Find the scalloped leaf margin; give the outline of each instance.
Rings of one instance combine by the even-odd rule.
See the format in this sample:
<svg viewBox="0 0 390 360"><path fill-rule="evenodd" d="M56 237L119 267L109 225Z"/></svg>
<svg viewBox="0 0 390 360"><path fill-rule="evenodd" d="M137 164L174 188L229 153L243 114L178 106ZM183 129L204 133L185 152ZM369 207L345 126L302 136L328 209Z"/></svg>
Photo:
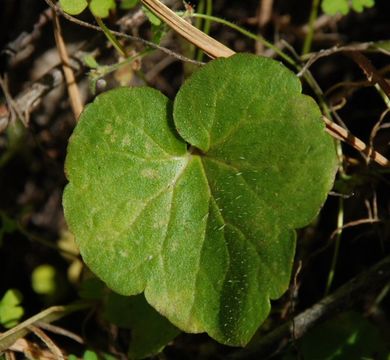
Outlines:
<svg viewBox="0 0 390 360"><path fill-rule="evenodd" d="M247 54L239 54L226 59L214 60L196 72L182 87L173 104L158 91L148 88L119 88L101 95L85 109L69 143L66 170L69 181L63 199L65 214L69 227L74 234L85 262L113 290L123 295L134 295L144 292L147 300L154 308L182 330L193 333L206 332L217 341L230 345L246 345L270 311L270 300L279 298L288 287L295 249L295 229L307 225L317 214L333 183L337 162L333 139L325 133L319 108L312 99L301 94L301 85L296 76L281 64L270 59Z"/></svg>

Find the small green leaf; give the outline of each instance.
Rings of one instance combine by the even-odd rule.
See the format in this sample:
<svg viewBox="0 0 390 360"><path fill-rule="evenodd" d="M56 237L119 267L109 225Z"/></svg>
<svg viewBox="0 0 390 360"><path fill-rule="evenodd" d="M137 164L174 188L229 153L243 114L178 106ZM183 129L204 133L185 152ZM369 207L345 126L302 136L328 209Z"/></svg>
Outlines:
<svg viewBox="0 0 390 360"><path fill-rule="evenodd" d="M89 7L92 13L96 16L101 18L105 18L109 16L110 11L115 9L116 5L114 0L91 0L89 4Z"/></svg>
<svg viewBox="0 0 390 360"><path fill-rule="evenodd" d="M375 0L352 0L352 8L356 11L358 12L362 12L366 6L367 9L368 8L370 8L374 6L375 4Z"/></svg>
<svg viewBox="0 0 390 360"><path fill-rule="evenodd" d="M335 15L338 13L344 15L348 14L349 10L349 7L348 0L323 0L322 3L322 8L323 12L329 15Z"/></svg>
<svg viewBox="0 0 390 360"><path fill-rule="evenodd" d="M355 11L359 12L363 11L365 7L369 8L375 6L375 0L350 0L352 1L346 0L323 0L321 4L322 5L322 9L326 14L330 15L334 15L340 13L344 15L348 14L351 8Z"/></svg>
<svg viewBox="0 0 390 360"><path fill-rule="evenodd" d="M220 342L231 345L246 345L270 311L270 300L280 297L288 287L295 248L295 229L307 225L317 214L333 183L337 162L333 139L325 132L318 106L312 99L301 94L301 86L297 77L281 64L271 59L240 53L227 59L214 60L199 70L182 86L173 105L164 95L150 88L122 88L102 94L84 111L69 143L66 168L69 181L64 194L64 210L69 227L74 234L85 262L110 288L123 295L133 295L144 292L148 303L182 330L193 333L206 332Z"/></svg>
<svg viewBox="0 0 390 360"><path fill-rule="evenodd" d="M132 359L143 359L147 357L155 355L162 351L164 347L181 332L167 320L154 310L146 301L143 295L128 297L121 296L114 293L110 293L104 309L104 315L107 320L123 328L128 328L132 330L132 338L129 349L129 357Z"/></svg>
<svg viewBox="0 0 390 360"><path fill-rule="evenodd" d="M88 6L88 2L85 0L60 0L60 4L63 11L71 15L77 15L84 11L87 6Z"/></svg>
<svg viewBox="0 0 390 360"><path fill-rule="evenodd" d="M54 267L50 265L41 265L35 268L31 276L33 290L38 294L47 295L51 295L55 293L57 289L56 280L56 271Z"/></svg>
<svg viewBox="0 0 390 360"><path fill-rule="evenodd" d="M99 357L98 356L94 351L90 350L86 350L83 355L83 360L99 360Z"/></svg>
<svg viewBox="0 0 390 360"><path fill-rule="evenodd" d="M18 324L19 320L20 320L24 313L24 309L20 304L23 298L22 294L16 289L9 289L0 301L0 324L6 328L11 328Z"/></svg>

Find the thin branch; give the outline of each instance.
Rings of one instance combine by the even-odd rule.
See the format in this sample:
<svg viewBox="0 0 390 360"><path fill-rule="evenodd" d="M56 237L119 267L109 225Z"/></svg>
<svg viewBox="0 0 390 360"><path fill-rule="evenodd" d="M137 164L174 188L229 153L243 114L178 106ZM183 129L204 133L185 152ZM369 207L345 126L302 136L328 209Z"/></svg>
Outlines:
<svg viewBox="0 0 390 360"><path fill-rule="evenodd" d="M12 97L9 91L8 84L8 78L6 73L3 79L0 75L0 87L3 92L5 98L8 106L8 114L6 113L0 117L0 134L6 129L10 122L15 121L16 118L19 118L26 127L28 123L19 109L16 103Z"/></svg>
<svg viewBox="0 0 390 360"><path fill-rule="evenodd" d="M258 32L259 36L261 34L261 30L271 21L272 17L273 3L275 2L272 0L259 0L259 2L257 10L257 22ZM256 41L255 46L256 54L260 54L264 53L264 44L260 41Z"/></svg>
<svg viewBox="0 0 390 360"><path fill-rule="evenodd" d="M359 51L348 51L346 54L355 61L355 62L362 70L365 74L368 80L373 85L378 84L382 90L386 95L389 100L390 98L390 84L386 80L378 71L372 64L368 58Z"/></svg>
<svg viewBox="0 0 390 360"><path fill-rule="evenodd" d="M53 306L44 310L19 324L4 333L0 333L0 353L6 350L12 346L17 340L23 337L30 332L29 326L34 325L38 321L49 323L57 320L71 313L78 311L83 310L91 306L87 303L78 303L70 305L62 306Z"/></svg>
<svg viewBox="0 0 390 360"><path fill-rule="evenodd" d="M379 164L385 167L390 166L389 160L366 144L358 138L349 133L348 131L325 117L322 117L326 124L326 131L335 138L344 142L350 145L358 151L363 153L370 158Z"/></svg>
<svg viewBox="0 0 390 360"><path fill-rule="evenodd" d="M8 56L8 64L11 68L21 61L25 60L29 56L31 55L34 50L34 43L42 36L42 32L43 28L52 18L51 9L45 9L40 15L37 22L35 23L31 32L26 32L24 31L14 39L6 44L3 49L0 53L0 56L4 54Z"/></svg>
<svg viewBox="0 0 390 360"><path fill-rule="evenodd" d="M329 95L333 93L340 88L342 88L341 92L342 93L338 95L338 97L343 96L348 96L358 89L367 87L372 86L371 82L367 80L362 80L358 81L342 81L333 85L325 91L325 95ZM382 68L378 70L378 72L381 76L386 77L390 72L390 65L387 65Z"/></svg>
<svg viewBox="0 0 390 360"><path fill-rule="evenodd" d="M28 123L31 112L38 108L44 96L53 89L61 85L65 82L61 63L51 69L42 77L28 86L26 89L14 97L8 104L12 106L12 110L17 111L23 122L28 126ZM87 52L79 50L69 60L69 64L72 68L76 77L82 74L85 68L83 60ZM4 118L6 119L12 116L12 111L8 113L0 116L0 124ZM90 55L94 56L98 55L98 51L96 50L90 53Z"/></svg>
<svg viewBox="0 0 390 360"><path fill-rule="evenodd" d="M310 56L308 60L301 70L298 76L302 76L302 74L310 68L315 62L321 58L326 57L332 55L336 53L344 52L367 51L372 51L375 49L380 52L381 52L379 48L377 47L375 42L367 42L365 43L361 43L344 46L337 46L311 54L307 54ZM382 51L384 53L387 55L390 55L389 53Z"/></svg>
<svg viewBox="0 0 390 360"><path fill-rule="evenodd" d="M369 143L372 148L374 144L374 140L380 130L384 128L384 127L383 123L386 117L390 112L390 108L387 108L381 115L379 120L374 126L371 131L369 142ZM368 160L370 160L369 157ZM390 124L385 124L388 125Z"/></svg>
<svg viewBox="0 0 390 360"><path fill-rule="evenodd" d="M272 10L274 1L272 0L263 0L259 1L257 17L258 17L258 24L260 28L262 28L270 22L272 18Z"/></svg>
<svg viewBox="0 0 390 360"><path fill-rule="evenodd" d="M44 342L48 348L52 353L55 356L56 360L65 360L65 358L62 352L58 347L42 330L35 326L31 325L27 328L32 332Z"/></svg>
<svg viewBox="0 0 390 360"><path fill-rule="evenodd" d="M80 344L84 344L84 341L82 337L75 333L58 326L40 321L38 321L34 324L38 327L47 330L51 332L68 338L71 339Z"/></svg>
<svg viewBox="0 0 390 360"><path fill-rule="evenodd" d="M331 240L343 230L347 228L349 228L361 225L368 224L372 224L382 222L382 220L377 218L373 218L369 217L369 218L357 220L352 221L345 224L336 228L332 233L330 237L330 241Z"/></svg>
<svg viewBox="0 0 390 360"><path fill-rule="evenodd" d="M83 105L80 93L77 84L75 75L71 66L70 65L70 59L66 47L65 43L62 36L61 27L58 16L54 10L52 10L53 14L53 18L54 34L57 47L62 64L62 66L66 82L68 92L73 113L76 120L77 121L83 109Z"/></svg>

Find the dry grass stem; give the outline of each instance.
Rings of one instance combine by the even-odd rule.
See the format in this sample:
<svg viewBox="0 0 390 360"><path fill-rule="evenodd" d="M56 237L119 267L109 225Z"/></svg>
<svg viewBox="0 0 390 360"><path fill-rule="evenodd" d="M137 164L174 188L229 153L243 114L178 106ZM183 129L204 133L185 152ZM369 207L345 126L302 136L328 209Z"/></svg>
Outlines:
<svg viewBox="0 0 390 360"><path fill-rule="evenodd" d="M168 25L176 32L194 45L203 50L206 54L212 58L224 57L228 57L236 53L235 52L203 32L183 19L158 0L142 0L142 3L149 8Z"/></svg>
<svg viewBox="0 0 390 360"><path fill-rule="evenodd" d="M58 347L42 330L37 327L33 325L31 325L27 328L33 333L42 340L54 356L56 360L65 360L65 358L61 351Z"/></svg>
<svg viewBox="0 0 390 360"><path fill-rule="evenodd" d="M79 116L83 109L83 105L73 70L70 65L70 59L66 47L65 43L62 36L60 24L59 19L57 15L53 9L53 18L54 32L56 44L62 64L65 79L72 109L74 115L77 122Z"/></svg>
<svg viewBox="0 0 390 360"><path fill-rule="evenodd" d="M389 160L366 144L358 138L348 132L348 131L325 117L322 117L326 124L326 130L329 134L335 138L344 142L350 145L360 152L361 152L379 164L383 166L388 167L390 164Z"/></svg>

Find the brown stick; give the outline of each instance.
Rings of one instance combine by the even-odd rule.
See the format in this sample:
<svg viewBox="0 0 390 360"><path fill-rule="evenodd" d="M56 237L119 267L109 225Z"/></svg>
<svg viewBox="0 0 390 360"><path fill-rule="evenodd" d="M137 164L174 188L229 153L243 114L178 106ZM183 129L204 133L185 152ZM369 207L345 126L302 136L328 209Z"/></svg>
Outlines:
<svg viewBox="0 0 390 360"><path fill-rule="evenodd" d="M65 78L71 105L76 120L76 122L83 109L83 105L80 94L72 67L70 65L70 59L66 47L65 43L62 36L60 23L56 12L52 9L53 16L53 20L55 40L60 57Z"/></svg>
<svg viewBox="0 0 390 360"><path fill-rule="evenodd" d="M206 34L192 25L176 14L166 6L157 0L142 0L142 3L149 8L168 25L175 31L196 46L203 50L206 54L212 58L224 57L228 57L236 53L235 52L221 43Z"/></svg>
<svg viewBox="0 0 390 360"><path fill-rule="evenodd" d="M258 9L259 7L258 19L259 27L262 28L267 24L268 24L272 17L273 0L261 0Z"/></svg>
<svg viewBox="0 0 390 360"><path fill-rule="evenodd" d="M385 94L390 100L390 85L387 81L378 71L373 65L367 57L358 51L351 51L346 53L347 55L355 61L357 65L361 68L372 85L378 84Z"/></svg>
<svg viewBox="0 0 390 360"><path fill-rule="evenodd" d="M55 88L63 84L65 80L61 65L57 65L51 69L41 78L31 84L23 91L15 96L9 104L21 114L22 114L22 118L28 127L30 113L37 109L45 95ZM83 58L85 55L85 51L76 51L70 60L70 64L74 70L76 76L81 75L85 69L83 62ZM4 121L8 122L8 118L12 117L12 112L8 111L9 112L0 114L0 124ZM99 55L97 50L92 50L91 55L95 56Z"/></svg>
<svg viewBox="0 0 390 360"><path fill-rule="evenodd" d="M42 330L35 326L31 325L27 328L43 341L52 353L55 356L56 360L65 360L65 358L62 352L50 337L45 334Z"/></svg>
<svg viewBox="0 0 390 360"><path fill-rule="evenodd" d="M349 133L348 131L325 117L322 117L326 124L326 131L333 137L346 143L350 145L359 151L363 153L379 164L383 166L388 167L390 164L389 160L379 153L368 146L362 141L358 138Z"/></svg>

